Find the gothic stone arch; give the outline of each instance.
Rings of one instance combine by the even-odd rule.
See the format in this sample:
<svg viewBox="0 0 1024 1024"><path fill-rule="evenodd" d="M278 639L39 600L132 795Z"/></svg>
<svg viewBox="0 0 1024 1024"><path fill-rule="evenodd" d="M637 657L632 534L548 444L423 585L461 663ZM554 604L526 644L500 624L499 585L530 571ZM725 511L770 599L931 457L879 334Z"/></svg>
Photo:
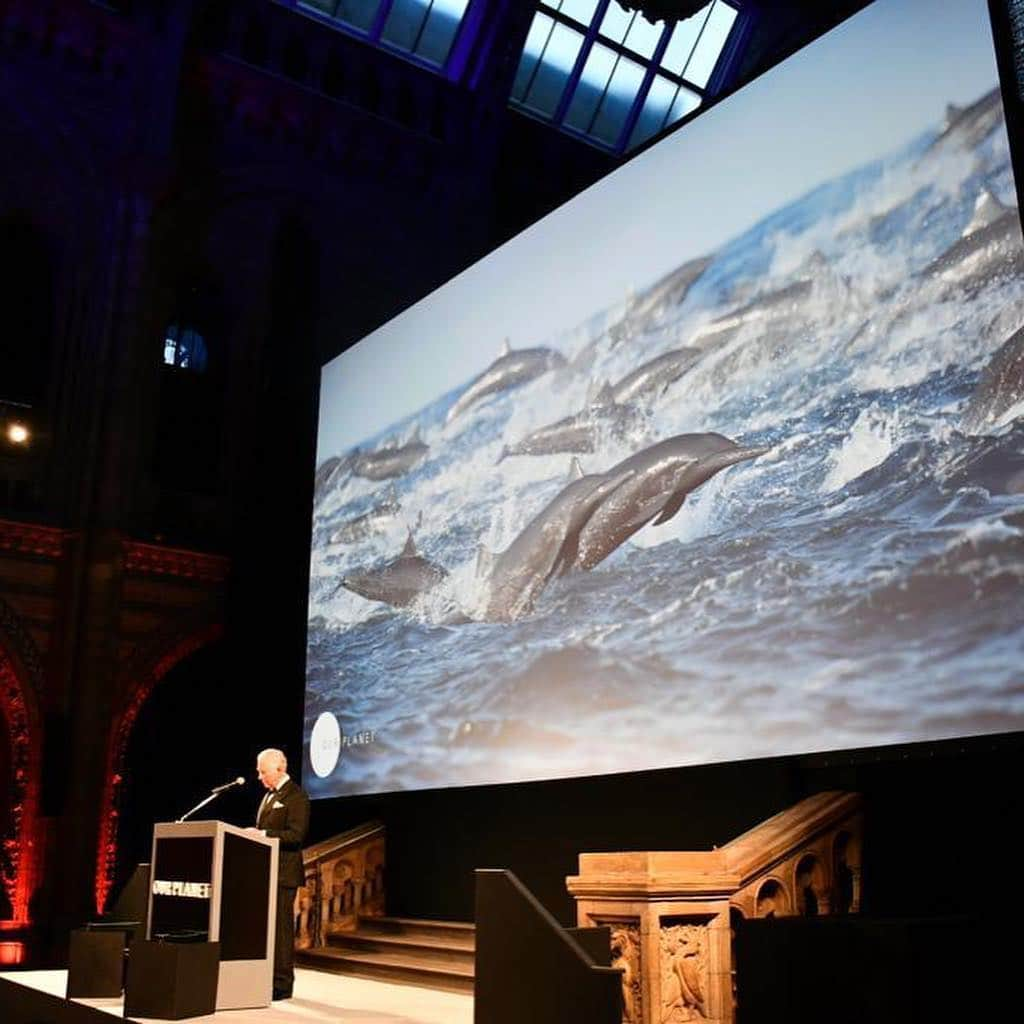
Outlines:
<svg viewBox="0 0 1024 1024"><path fill-rule="evenodd" d="M100 813L95 888L96 911L102 913L112 884L116 865L121 793L128 742L141 709L157 685L171 669L195 652L217 641L224 635L223 622L215 621L194 626L190 629L180 624L164 633L147 647L147 652L130 663L123 674L126 684L122 690L125 694L120 711L114 717L108 738L106 767Z"/></svg>
<svg viewBox="0 0 1024 1024"><path fill-rule="evenodd" d="M38 696L41 691L42 669L38 651L17 615L6 602L0 599L0 711L8 733L11 758L10 778L0 781L10 799L10 816L4 833L0 838L0 880L11 908L11 919L17 924L28 924L29 906L35 881L37 846L36 839L42 743Z"/></svg>

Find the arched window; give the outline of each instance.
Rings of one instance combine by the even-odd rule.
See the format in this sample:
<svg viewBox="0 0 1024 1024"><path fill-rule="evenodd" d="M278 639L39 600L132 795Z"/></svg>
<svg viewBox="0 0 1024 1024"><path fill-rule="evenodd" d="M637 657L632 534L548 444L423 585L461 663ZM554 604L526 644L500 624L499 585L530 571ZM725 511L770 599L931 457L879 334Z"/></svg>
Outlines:
<svg viewBox="0 0 1024 1024"><path fill-rule="evenodd" d="M627 11L613 0L544 0L538 3L519 64L510 100L512 106L609 150L620 153L636 147L696 109L704 102L712 76L736 24L738 9L726 0L713 0L693 16L674 24L648 22L639 12Z"/></svg>
<svg viewBox="0 0 1024 1024"><path fill-rule="evenodd" d="M205 373L208 363L208 352L206 343L202 335L191 327L172 324L165 330L163 365L199 373Z"/></svg>

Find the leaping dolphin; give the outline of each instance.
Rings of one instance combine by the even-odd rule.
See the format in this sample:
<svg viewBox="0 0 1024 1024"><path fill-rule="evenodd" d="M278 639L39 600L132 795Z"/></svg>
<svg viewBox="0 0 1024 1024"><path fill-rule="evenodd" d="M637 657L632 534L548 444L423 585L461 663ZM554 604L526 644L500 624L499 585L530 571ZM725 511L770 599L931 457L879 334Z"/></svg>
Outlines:
<svg viewBox="0 0 1024 1024"><path fill-rule="evenodd" d="M951 103L947 105L942 133L930 145L927 152L954 145L970 150L976 148L1004 119L1004 115L1000 92L998 86L973 103L962 109Z"/></svg>
<svg viewBox="0 0 1024 1024"><path fill-rule="evenodd" d="M1024 327L1014 333L996 352L982 371L975 389L968 400L961 422L964 430L973 433L980 433L983 428L996 422L1015 405L1024 399Z"/></svg>
<svg viewBox="0 0 1024 1024"><path fill-rule="evenodd" d="M612 387L612 396L615 403L624 404L635 401L653 392L661 393L685 373L700 359L702 352L695 348L684 347L666 352L645 363L625 376Z"/></svg>
<svg viewBox="0 0 1024 1024"><path fill-rule="evenodd" d="M316 470L314 488L315 500L319 502L327 495L344 476L351 472L361 453L358 449L354 449L342 457L331 457L324 461Z"/></svg>
<svg viewBox="0 0 1024 1024"><path fill-rule="evenodd" d="M799 279L787 285L761 295L749 301L738 309L714 319L697 330L690 343L704 351L720 347L737 334L741 328L750 325L772 324L792 318L801 310L812 292L814 283L812 279Z"/></svg>
<svg viewBox="0 0 1024 1024"><path fill-rule="evenodd" d="M361 454L356 458L351 470L354 475L377 481L398 477L406 473L421 461L429 450L429 446L420 439L418 426L411 438L403 444L391 443L371 452Z"/></svg>
<svg viewBox="0 0 1024 1024"><path fill-rule="evenodd" d="M393 484L388 487L382 499L375 504L370 510L342 524L329 538L329 544L345 544L357 542L381 531L402 509Z"/></svg>
<svg viewBox="0 0 1024 1024"><path fill-rule="evenodd" d="M659 525L669 520L679 511L687 495L720 471L734 464L760 456L771 449L764 447L744 448L716 432L673 436L630 456L608 470L605 476L617 479L624 476L624 482L607 497L588 518L579 537L577 556L573 561L563 560L563 573L571 568L590 569L597 565L636 532L649 523Z"/></svg>
<svg viewBox="0 0 1024 1024"><path fill-rule="evenodd" d="M325 488L327 483L337 467L341 464L341 458L337 456L332 456L327 459L316 468L314 483L314 493L319 497Z"/></svg>
<svg viewBox="0 0 1024 1024"><path fill-rule="evenodd" d="M610 329L609 334L613 347L627 337L647 332L675 308L683 303L692 287L712 262L713 256L707 255L686 262L656 281L637 296L630 297L626 312L620 321Z"/></svg>
<svg viewBox="0 0 1024 1024"><path fill-rule="evenodd" d="M567 485L533 518L503 553L493 556L481 549L480 569L490 569L490 594L484 617L490 621L513 621L529 613L550 579L576 560L581 532L596 508L631 477L632 469L600 474L584 475L578 461L574 457Z"/></svg>
<svg viewBox="0 0 1024 1024"><path fill-rule="evenodd" d="M418 598L434 589L448 577L448 572L441 566L421 556L417 551L411 530L407 541L398 558L380 567L355 571L344 576L339 585L369 600L378 601L397 607L408 607Z"/></svg>
<svg viewBox="0 0 1024 1024"><path fill-rule="evenodd" d="M566 360L559 352L543 347L513 350L506 339L498 358L470 384L448 411L446 418L447 424L487 396L521 386L552 370L566 366Z"/></svg>
<svg viewBox="0 0 1024 1024"><path fill-rule="evenodd" d="M700 278L713 260L713 255L705 255L686 262L656 281L639 295L631 305L630 316L637 320L642 320L646 324L651 316L660 314L670 307L682 305L692 287Z"/></svg>
<svg viewBox="0 0 1024 1024"><path fill-rule="evenodd" d="M610 384L606 383L582 411L531 432L517 442L503 447L496 462L499 463L511 455L543 455L561 453L593 453L599 433L606 431L613 436L623 436L637 420L638 414L632 407L616 402Z"/></svg>
<svg viewBox="0 0 1024 1024"><path fill-rule="evenodd" d="M967 287L983 285L993 278L1024 273L1024 243L1017 209L1003 204L987 189L982 189L976 199L972 217L959 239L941 254L922 272L925 277L934 277L954 285Z"/></svg>

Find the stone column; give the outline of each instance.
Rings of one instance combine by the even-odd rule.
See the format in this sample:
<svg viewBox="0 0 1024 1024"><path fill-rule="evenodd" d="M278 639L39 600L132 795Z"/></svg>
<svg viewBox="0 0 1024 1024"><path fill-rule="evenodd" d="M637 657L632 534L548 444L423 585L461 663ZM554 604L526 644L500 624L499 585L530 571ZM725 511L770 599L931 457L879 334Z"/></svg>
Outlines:
<svg viewBox="0 0 1024 1024"><path fill-rule="evenodd" d="M733 1020L729 900L741 880L728 871L722 852L660 852L581 854L579 875L566 879L569 891L577 901L577 925L611 927L613 965L623 968L624 1024L682 1024L691 1020L730 1024Z"/></svg>
<svg viewBox="0 0 1024 1024"><path fill-rule="evenodd" d="M320 909L316 932L316 946L326 946L328 928L331 920L331 901L334 883L333 876L334 863L328 862L319 864L319 880L318 891Z"/></svg>

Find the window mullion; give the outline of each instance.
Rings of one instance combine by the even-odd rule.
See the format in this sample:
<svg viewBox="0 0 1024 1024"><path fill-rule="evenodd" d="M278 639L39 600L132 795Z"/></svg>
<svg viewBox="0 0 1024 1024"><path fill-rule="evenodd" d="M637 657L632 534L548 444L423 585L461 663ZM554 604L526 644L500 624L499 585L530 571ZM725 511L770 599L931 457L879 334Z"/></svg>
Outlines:
<svg viewBox="0 0 1024 1024"><path fill-rule="evenodd" d="M534 67L523 89L521 102L525 105L538 73L543 64L543 60L555 28L555 24L553 21L547 37L539 53Z"/></svg>
<svg viewBox="0 0 1024 1024"><path fill-rule="evenodd" d="M608 93L609 88L622 57L621 53L616 55L612 68L586 129L586 135L592 136L593 129Z"/></svg>
<svg viewBox="0 0 1024 1024"><path fill-rule="evenodd" d="M729 68L733 65L735 56L746 42L753 23L753 17L748 10L738 9L732 4L727 4L737 12L734 23L719 54L707 84L706 91L708 95L716 96L723 91Z"/></svg>
<svg viewBox="0 0 1024 1024"><path fill-rule="evenodd" d="M574 95L594 42L598 35L598 27L601 23L611 0L600 0L597 9L585 34L575 64L563 91L562 97L552 116L553 123L561 125Z"/></svg>
<svg viewBox="0 0 1024 1024"><path fill-rule="evenodd" d="M414 54L418 52L418 48L420 43L433 6L434 0L430 0L425 9L424 15L414 40L411 50Z"/></svg>
<svg viewBox="0 0 1024 1024"><path fill-rule="evenodd" d="M619 153L624 152L641 113L649 91L654 79L657 75L661 60L666 50L675 26L669 31L667 23L650 59L650 63L646 65L644 77L630 112L626 118L615 147L615 151Z"/></svg>
<svg viewBox="0 0 1024 1024"><path fill-rule="evenodd" d="M699 45L710 18L712 12L714 7L714 2L708 6L704 21L700 29L684 65L680 72L680 76L685 80L687 70L694 54Z"/></svg>
<svg viewBox="0 0 1024 1024"><path fill-rule="evenodd" d="M383 30L394 4L394 0L381 0L381 2L374 19L367 34L368 38L376 44L380 43Z"/></svg>

